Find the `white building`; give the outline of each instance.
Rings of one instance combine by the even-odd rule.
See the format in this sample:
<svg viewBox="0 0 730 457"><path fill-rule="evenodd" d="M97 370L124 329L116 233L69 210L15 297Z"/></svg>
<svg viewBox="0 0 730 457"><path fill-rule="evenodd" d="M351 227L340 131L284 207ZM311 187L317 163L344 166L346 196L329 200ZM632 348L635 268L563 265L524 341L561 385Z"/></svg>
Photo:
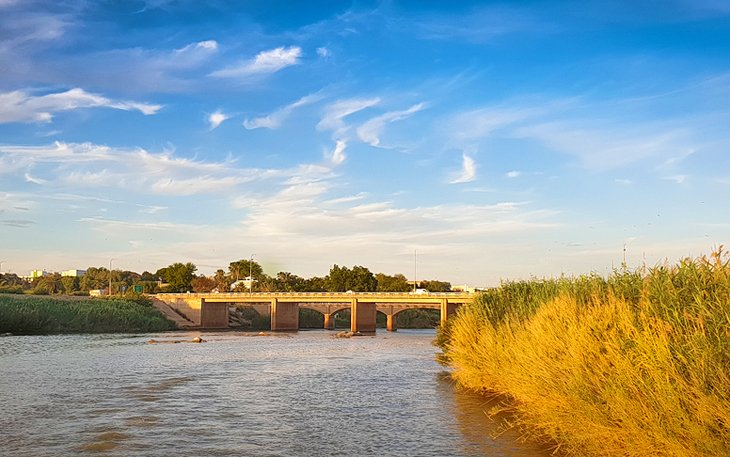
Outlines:
<svg viewBox="0 0 730 457"><path fill-rule="evenodd" d="M74 270L69 270L61 272L61 276L66 277L79 277L83 276L86 272L86 270L82 270L72 269Z"/></svg>

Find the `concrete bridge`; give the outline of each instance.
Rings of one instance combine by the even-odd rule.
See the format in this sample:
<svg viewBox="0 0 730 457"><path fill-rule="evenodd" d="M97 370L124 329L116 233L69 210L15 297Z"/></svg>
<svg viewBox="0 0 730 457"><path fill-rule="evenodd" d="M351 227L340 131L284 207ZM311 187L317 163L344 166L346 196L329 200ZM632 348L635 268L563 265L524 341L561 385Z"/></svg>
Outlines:
<svg viewBox="0 0 730 457"><path fill-rule="evenodd" d="M443 293L331 292L259 292L257 293L169 293L157 294L156 297L196 324L204 328L228 328L228 309L230 305L244 303L252 306L262 315L271 314L271 329L275 331L294 330L299 329L299 309L304 307L324 314L324 328L330 329L334 328L333 314L349 308L351 312L351 332L375 332L377 311L383 312L387 317L387 331L395 331L395 317L398 313L408 309L440 309L440 320L442 324L460 305L470 302L474 295L467 293Z"/></svg>

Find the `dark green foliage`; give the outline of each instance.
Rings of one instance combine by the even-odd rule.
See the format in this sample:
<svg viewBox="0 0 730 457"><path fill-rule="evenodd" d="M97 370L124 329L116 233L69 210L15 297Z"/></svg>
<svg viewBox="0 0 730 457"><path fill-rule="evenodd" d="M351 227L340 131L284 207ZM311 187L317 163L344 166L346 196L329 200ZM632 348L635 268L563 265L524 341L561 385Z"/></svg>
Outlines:
<svg viewBox="0 0 730 457"><path fill-rule="evenodd" d="M255 279L260 278L263 274L263 270L261 266L258 262L247 259L243 259L229 263L229 273L234 282L236 280L241 280L251 276Z"/></svg>
<svg viewBox="0 0 730 457"><path fill-rule="evenodd" d="M157 271L156 275L164 280L168 285L165 291L168 292L186 292L191 291L192 287L191 284L194 277L194 272L198 269L195 265L189 262L184 264L179 262L170 265Z"/></svg>
<svg viewBox="0 0 730 457"><path fill-rule="evenodd" d="M448 282L433 280L424 280L419 283L421 289L425 289L431 292L451 292L451 284Z"/></svg>
<svg viewBox="0 0 730 457"><path fill-rule="evenodd" d="M364 292L376 291L378 284L377 280L370 270L361 266L355 266L351 269L344 266L340 267L335 264L331 269L325 281L326 290L332 292L345 292L347 291Z"/></svg>
<svg viewBox="0 0 730 457"><path fill-rule="evenodd" d="M44 334L105 333L120 332L135 333L175 330L175 324L167 320L152 307L149 299L141 298L133 301L124 299L57 299L26 296L18 297L0 295L0 333L8 332L19 335L26 334Z"/></svg>
<svg viewBox="0 0 730 457"><path fill-rule="evenodd" d="M84 275L80 279L80 289L84 291L103 289L108 288L110 277L109 269L102 267L89 267ZM111 275L112 281L118 281L118 275L113 271Z"/></svg>
<svg viewBox="0 0 730 457"><path fill-rule="evenodd" d="M412 286L408 282L406 277L402 274L398 274L391 276L383 273L379 273L375 275L377 282L377 291L382 292L407 292L411 290Z"/></svg>
<svg viewBox="0 0 730 457"><path fill-rule="evenodd" d="M396 327L405 329L410 328L414 329L433 328L438 327L440 320L440 310L424 309L411 309L409 310L402 311L395 315L396 323Z"/></svg>

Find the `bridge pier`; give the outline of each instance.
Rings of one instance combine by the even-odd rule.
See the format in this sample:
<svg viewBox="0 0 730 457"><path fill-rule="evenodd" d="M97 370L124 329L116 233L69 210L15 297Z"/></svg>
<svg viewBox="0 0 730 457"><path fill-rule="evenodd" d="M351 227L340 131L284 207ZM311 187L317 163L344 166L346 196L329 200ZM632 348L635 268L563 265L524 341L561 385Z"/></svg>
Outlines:
<svg viewBox="0 0 730 457"><path fill-rule="evenodd" d="M387 319L387 323L386 328L387 326L387 331L392 332L397 330L395 322L395 316L392 314L388 314L386 315Z"/></svg>
<svg viewBox="0 0 730 457"><path fill-rule="evenodd" d="M299 327L299 303L293 303L281 302L276 298L271 298L271 331L296 331Z"/></svg>
<svg viewBox="0 0 730 457"><path fill-rule="evenodd" d="M351 302L351 332L372 333L376 332L376 319L377 311L376 304L374 303L359 302L357 298L353 298Z"/></svg>
<svg viewBox="0 0 730 457"><path fill-rule="evenodd" d="M335 322L334 317L332 314L328 313L323 313L324 317L324 324L323 328L327 330L333 330Z"/></svg>
<svg viewBox="0 0 730 457"><path fill-rule="evenodd" d="M444 326L449 316L454 314L459 305L454 303L449 303L447 299L441 299L440 312L440 325Z"/></svg>

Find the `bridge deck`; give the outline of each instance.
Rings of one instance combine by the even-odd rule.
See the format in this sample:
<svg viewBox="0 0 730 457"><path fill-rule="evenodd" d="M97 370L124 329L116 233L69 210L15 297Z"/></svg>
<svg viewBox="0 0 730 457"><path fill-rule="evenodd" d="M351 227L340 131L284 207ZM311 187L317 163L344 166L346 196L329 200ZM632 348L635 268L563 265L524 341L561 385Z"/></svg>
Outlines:
<svg viewBox="0 0 730 457"><path fill-rule="evenodd" d="M450 304L463 304L471 301L474 295L467 293L420 293L376 292L258 292L252 293L245 292L230 293L166 293L156 294L159 299L202 299L207 302L250 303L264 303L275 299L280 302L287 303L349 303L353 300L363 303L404 304L437 304L445 300Z"/></svg>

